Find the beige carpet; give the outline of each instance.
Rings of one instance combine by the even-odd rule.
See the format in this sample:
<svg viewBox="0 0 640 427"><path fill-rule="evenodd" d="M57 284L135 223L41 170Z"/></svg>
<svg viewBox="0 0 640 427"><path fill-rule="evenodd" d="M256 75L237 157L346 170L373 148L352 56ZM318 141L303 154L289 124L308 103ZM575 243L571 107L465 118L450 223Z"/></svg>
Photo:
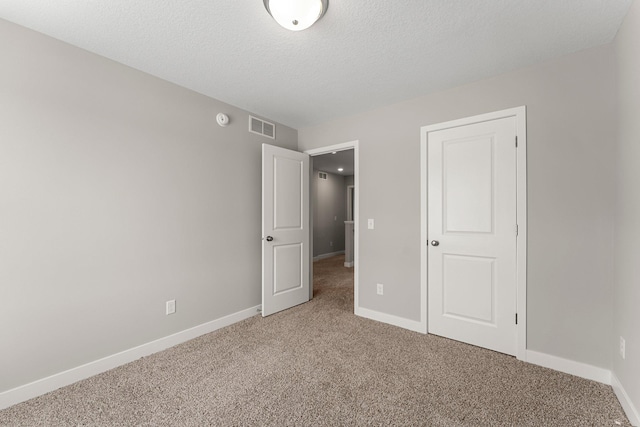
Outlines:
<svg viewBox="0 0 640 427"><path fill-rule="evenodd" d="M352 270L344 268L342 256L315 262L315 298L310 302L264 319L258 316L0 412L0 426L64 426L69 425L146 426L266 425L283 426L332 425L480 426L511 425L554 426L612 426L629 424L610 387L518 361L511 357L431 335L427 336L354 316Z"/></svg>

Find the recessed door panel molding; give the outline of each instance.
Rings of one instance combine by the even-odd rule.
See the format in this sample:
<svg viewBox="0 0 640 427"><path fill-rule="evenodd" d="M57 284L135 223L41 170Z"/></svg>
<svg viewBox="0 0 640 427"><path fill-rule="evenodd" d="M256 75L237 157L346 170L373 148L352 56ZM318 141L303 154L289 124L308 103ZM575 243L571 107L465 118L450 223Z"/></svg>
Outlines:
<svg viewBox="0 0 640 427"><path fill-rule="evenodd" d="M304 206L302 206L303 195L302 182L302 175L304 171L304 162L299 160L283 157L275 156L273 160L274 181L273 204L274 209L273 216L273 230L297 229L301 229L303 225Z"/></svg>
<svg viewBox="0 0 640 427"><path fill-rule="evenodd" d="M443 233L492 233L494 222L494 151L495 135L489 135L470 138L466 138L443 141L442 151L443 155Z"/></svg>
<svg viewBox="0 0 640 427"><path fill-rule="evenodd" d="M273 245L274 268L273 287L273 296L286 292L301 288L303 285L302 268L300 268L303 264L303 248L301 243L297 243L286 245Z"/></svg>
<svg viewBox="0 0 640 427"><path fill-rule="evenodd" d="M266 316L308 301L310 292L309 279L310 260L309 247L309 155L263 143L262 150L263 181L262 186L262 315Z"/></svg>
<svg viewBox="0 0 640 427"><path fill-rule="evenodd" d="M427 302L425 316L428 332L519 357L525 359L526 341L525 324L516 323L516 313L526 317L526 234L519 235L519 231L526 226L526 154L518 151L526 149L524 119L526 109L522 107L422 128L422 280Z"/></svg>
<svg viewBox="0 0 640 427"><path fill-rule="evenodd" d="M495 272L496 262L495 258L489 257L463 256L451 254L443 254L442 258L443 264L443 292L442 309L443 315L463 321L481 323L495 327L496 291Z"/></svg>

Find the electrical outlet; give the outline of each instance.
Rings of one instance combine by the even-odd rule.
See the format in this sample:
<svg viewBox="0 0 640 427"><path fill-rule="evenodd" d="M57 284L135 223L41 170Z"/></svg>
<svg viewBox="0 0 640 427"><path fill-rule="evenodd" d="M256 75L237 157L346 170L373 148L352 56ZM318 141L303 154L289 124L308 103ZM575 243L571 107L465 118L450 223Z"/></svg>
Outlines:
<svg viewBox="0 0 640 427"><path fill-rule="evenodd" d="M620 335L619 346L619 352L622 359L625 359L626 348L626 344L625 339L621 336Z"/></svg>
<svg viewBox="0 0 640 427"><path fill-rule="evenodd" d="M377 286L377 294L379 295L383 295L383 286L385 285L378 283Z"/></svg>
<svg viewBox="0 0 640 427"><path fill-rule="evenodd" d="M337 216L334 216L334 221L337 221Z"/></svg>
<svg viewBox="0 0 640 427"><path fill-rule="evenodd" d="M333 246L333 242L331 240L330 242L330 246L332 247Z"/></svg>
<svg viewBox="0 0 640 427"><path fill-rule="evenodd" d="M368 219L368 229L374 229L374 219Z"/></svg>
<svg viewBox="0 0 640 427"><path fill-rule="evenodd" d="M176 311L176 302L175 300L171 300L166 302L166 315L174 314Z"/></svg>

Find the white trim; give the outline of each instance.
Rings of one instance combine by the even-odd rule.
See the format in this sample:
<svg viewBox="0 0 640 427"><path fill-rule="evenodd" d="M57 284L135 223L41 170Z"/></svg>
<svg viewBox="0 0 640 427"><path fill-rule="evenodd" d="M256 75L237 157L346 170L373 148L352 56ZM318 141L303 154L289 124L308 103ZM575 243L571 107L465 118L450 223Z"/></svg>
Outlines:
<svg viewBox="0 0 640 427"><path fill-rule="evenodd" d="M312 157L337 151L354 150L354 185L356 189L355 193L354 208L354 266L354 313L358 315L359 275L359 204L360 191L359 174L359 141L355 140L349 142L341 143L323 147L307 150L304 152ZM311 280L310 289L313 286Z"/></svg>
<svg viewBox="0 0 640 427"><path fill-rule="evenodd" d="M345 251L343 250L341 251L339 251L328 253L323 254L313 257L313 260L314 262L319 260L329 258L337 255L344 254L345 254Z"/></svg>
<svg viewBox="0 0 640 427"><path fill-rule="evenodd" d="M426 333L428 333L428 314L427 310L428 302L428 265L427 261L428 245L428 185L427 180L428 158L427 133L424 128L421 128L420 158L421 164L420 178L421 196L421 236L420 259L420 313L421 322Z"/></svg>
<svg viewBox="0 0 640 427"><path fill-rule="evenodd" d="M606 369L597 367L587 364L531 350L526 350L526 358L527 362L533 364L580 377L609 385L611 384L611 372Z"/></svg>
<svg viewBox="0 0 640 427"><path fill-rule="evenodd" d="M344 151L352 149L356 149L358 145L358 140L346 142L318 148L306 150L305 153L311 156L316 156L324 154L328 154L334 151ZM354 151L354 162L357 161L357 158ZM355 170L355 163L354 165L354 172Z"/></svg>
<svg viewBox="0 0 640 427"><path fill-rule="evenodd" d="M356 307L355 312L356 315L373 320L399 327L421 333L426 333L422 322L408 319L376 311L360 307Z"/></svg>
<svg viewBox="0 0 640 427"><path fill-rule="evenodd" d="M258 305L220 318L123 351L70 369L0 393L0 410L36 397L101 373L179 344L254 316L258 314L260 306Z"/></svg>
<svg viewBox="0 0 640 427"><path fill-rule="evenodd" d="M346 262L344 263L344 267L348 268L352 268L355 264L352 260L351 262Z"/></svg>
<svg viewBox="0 0 640 427"><path fill-rule="evenodd" d="M616 373L611 373L611 385L626 415L630 422L634 426L640 426L640 413L635 407L633 403L615 374Z"/></svg>
<svg viewBox="0 0 640 427"><path fill-rule="evenodd" d="M427 252L428 225L427 210L428 191L427 174L427 149L428 133L440 130L509 117L516 117L516 134L518 139L517 160L517 222L519 227L516 250L517 254L517 269L516 276L517 298L516 307L518 315L516 356L519 360L527 361L526 343L527 321L526 309L527 269L527 188L526 154L527 150L526 137L526 106L513 108L432 125L421 127L421 242L420 262L421 266L421 321L426 332L427 329L427 297L428 287Z"/></svg>
<svg viewBox="0 0 640 427"><path fill-rule="evenodd" d="M512 109L516 119L516 134L518 139L517 158L517 213L518 235L516 244L517 260L517 304L518 322L517 329L518 333L517 354L517 358L521 360L526 360L527 337L527 268L528 263L527 252L528 227L527 212L527 155L526 106Z"/></svg>

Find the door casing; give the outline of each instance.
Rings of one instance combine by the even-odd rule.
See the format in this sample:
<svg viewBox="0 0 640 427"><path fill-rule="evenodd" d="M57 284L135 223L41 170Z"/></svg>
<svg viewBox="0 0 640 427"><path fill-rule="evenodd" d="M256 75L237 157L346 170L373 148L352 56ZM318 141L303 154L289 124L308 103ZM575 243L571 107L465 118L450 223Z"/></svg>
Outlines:
<svg viewBox="0 0 640 427"><path fill-rule="evenodd" d="M337 151L354 150L354 185L357 190L359 187L359 157L358 140L351 141L317 148L303 151L313 159L313 157ZM358 228L359 208L359 195L360 191L356 190L354 201L354 272L354 313L358 313L359 264L358 260L359 252L359 232ZM313 298L313 254L311 250L310 257L310 265L309 274L310 292L309 299ZM313 211L312 206L309 206L310 212L310 247L313 248ZM313 174L313 167L310 167L310 173ZM314 202L310 199L310 204Z"/></svg>
<svg viewBox="0 0 640 427"><path fill-rule="evenodd" d="M527 212L526 131L526 107L522 106L499 111L421 127L421 275L421 328L425 333L428 329L427 320L428 270L427 262L428 250L428 177L427 169L428 161L428 137L431 132L493 120L510 117L515 117L516 121L517 146L516 157L517 178L516 190L517 194L516 213L518 228L516 247L516 289L517 301L516 305L518 318L517 329L517 344L516 355L517 359L526 361L526 335L527 327L526 302L527 238Z"/></svg>

